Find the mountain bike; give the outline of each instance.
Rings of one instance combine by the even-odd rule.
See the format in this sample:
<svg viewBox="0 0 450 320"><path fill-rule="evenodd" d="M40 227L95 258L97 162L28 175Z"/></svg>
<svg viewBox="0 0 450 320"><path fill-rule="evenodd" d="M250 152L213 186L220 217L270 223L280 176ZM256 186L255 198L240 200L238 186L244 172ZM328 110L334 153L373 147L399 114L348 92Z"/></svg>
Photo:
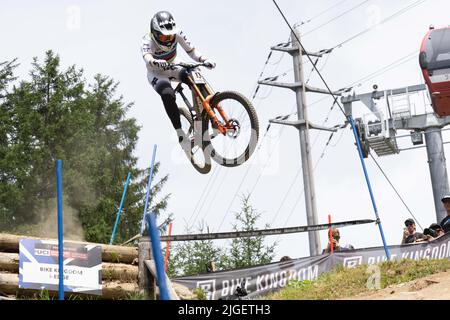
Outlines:
<svg viewBox="0 0 450 320"><path fill-rule="evenodd" d="M201 63L177 63L172 66L180 66L186 69L188 73L188 86L192 93L192 102L184 95L181 81L174 89L183 99L188 109L180 108L180 115L188 124L185 131L192 141L191 162L200 173L208 173L211 168L210 158L224 167L233 167L241 165L250 158L256 148L259 136L259 124L256 112L250 101L244 96L238 92L232 91L214 92L198 68L205 65ZM196 146L197 150L193 151Z"/></svg>

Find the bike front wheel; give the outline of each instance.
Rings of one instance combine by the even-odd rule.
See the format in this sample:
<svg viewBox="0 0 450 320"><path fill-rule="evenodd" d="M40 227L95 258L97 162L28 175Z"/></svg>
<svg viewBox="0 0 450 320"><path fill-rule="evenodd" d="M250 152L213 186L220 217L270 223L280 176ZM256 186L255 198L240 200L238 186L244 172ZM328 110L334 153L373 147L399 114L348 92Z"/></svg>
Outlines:
<svg viewBox="0 0 450 320"><path fill-rule="evenodd" d="M221 132L204 109L202 116L203 138L204 150L211 158L222 166L231 167L239 166L248 160L256 148L259 136L259 124L256 112L250 101L246 97L239 93L234 91L225 91L216 94L210 102L210 106L222 127L225 128L225 132Z"/></svg>

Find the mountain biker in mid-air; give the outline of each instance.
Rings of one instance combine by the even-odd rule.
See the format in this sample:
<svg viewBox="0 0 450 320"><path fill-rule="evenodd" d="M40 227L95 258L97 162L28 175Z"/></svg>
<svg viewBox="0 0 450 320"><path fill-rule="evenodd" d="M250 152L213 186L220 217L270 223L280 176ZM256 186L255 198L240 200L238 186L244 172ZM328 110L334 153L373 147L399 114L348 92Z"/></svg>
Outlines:
<svg viewBox="0 0 450 320"><path fill-rule="evenodd" d="M161 97L166 111L171 121L174 128L176 129L180 144L183 146L183 142L190 143L186 138L184 133L181 129L180 113L176 101L175 93L170 81L175 80L181 81L187 84L187 74L186 69L179 67L175 67L170 64L175 63L177 55L177 44L179 43L186 52L193 60L203 63L207 68L212 69L217 65L214 62L201 54L187 39L186 35L177 27L172 14L166 11L160 11L155 14L151 20L150 25L150 32L143 37L142 48L143 58L146 64L148 81L154 89Z"/></svg>

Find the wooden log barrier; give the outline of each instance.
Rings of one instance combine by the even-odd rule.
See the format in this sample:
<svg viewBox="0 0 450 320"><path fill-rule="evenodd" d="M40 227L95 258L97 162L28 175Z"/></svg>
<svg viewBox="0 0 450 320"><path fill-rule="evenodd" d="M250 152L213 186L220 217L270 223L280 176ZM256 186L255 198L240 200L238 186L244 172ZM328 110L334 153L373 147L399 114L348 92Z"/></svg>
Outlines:
<svg viewBox="0 0 450 320"><path fill-rule="evenodd" d="M139 242L140 249L138 253L138 247L132 247L114 246L76 241L66 240L74 243L100 245L102 248L102 296L92 296L96 299L140 299L145 298L155 299L157 292L155 277L149 270L143 261L151 259L150 246L150 242L148 237L143 237ZM40 290L24 289L19 289L19 248L20 238L57 241L54 239L45 239L28 236L22 236L0 233L0 292L9 295L23 296L26 297L39 295ZM172 295L183 299L191 299L195 298L192 292L184 286L173 283L173 290ZM76 294L67 292L65 297L84 296L88 296L85 294ZM52 297L57 297L57 292L51 291L47 293Z"/></svg>
<svg viewBox="0 0 450 320"><path fill-rule="evenodd" d="M100 245L102 248L102 261L106 262L117 263L126 263L124 264L132 263L138 256L138 247L127 247L111 245L100 244L84 242L67 240L69 242L84 244ZM19 252L19 243L22 238L41 240L45 240L58 241L55 239L45 239L34 237L13 235L2 233L0 233L0 252L17 253Z"/></svg>
<svg viewBox="0 0 450 320"><path fill-rule="evenodd" d="M106 281L120 280L121 281L137 282L138 278L138 266L131 265L119 263L112 263L102 262L102 279ZM0 252L0 271L5 271L13 273L19 273L19 253L6 253Z"/></svg>
<svg viewBox="0 0 450 320"><path fill-rule="evenodd" d="M102 296L91 296L100 299L126 299L131 297L137 294L139 290L137 282L121 282L115 281L111 282L102 282ZM34 294L39 294L40 290L26 289L19 289L19 278L18 274L0 272L0 291L8 295L25 296L30 296ZM71 296L88 296L83 294L77 294L69 292L66 292L65 296L69 297ZM57 291L53 292L49 292L49 296L57 296Z"/></svg>

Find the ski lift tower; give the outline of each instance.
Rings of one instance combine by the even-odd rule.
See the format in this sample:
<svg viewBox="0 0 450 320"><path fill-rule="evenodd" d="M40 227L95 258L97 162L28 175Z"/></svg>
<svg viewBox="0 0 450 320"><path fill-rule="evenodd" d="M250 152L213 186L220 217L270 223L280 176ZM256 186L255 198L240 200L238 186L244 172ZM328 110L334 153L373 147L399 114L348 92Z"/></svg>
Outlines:
<svg viewBox="0 0 450 320"><path fill-rule="evenodd" d="M402 151L426 147L436 213L438 223L446 216L446 212L441 203L441 197L449 192L449 187L445 155L441 129L450 124L450 116L440 117L434 113L414 114L411 101L411 95L428 89L425 85L417 85L397 89L378 91L376 85L373 92L357 95L353 94L341 98L346 114L353 116L353 102L361 102L372 112L366 116L356 119L357 130L363 151L363 155L366 159L371 149L380 157L397 154ZM410 130L411 141L415 147L403 149L399 148L397 142L397 130ZM376 102L383 98L387 104L385 109L380 108ZM426 146L419 146L424 143L422 135L425 135Z"/></svg>
<svg viewBox="0 0 450 320"><path fill-rule="evenodd" d="M337 132L337 128L327 128L313 124L308 119L306 100L306 92L311 92L323 94L331 94L326 90L312 87L305 83L302 57L307 54L319 58L328 50L321 51L317 53L305 53L299 43L300 34L294 25L294 33L291 33L291 47L288 44L271 47L271 50L285 52L289 53L293 57L294 77L295 83L283 83L270 80L257 81L259 84L273 86L290 89L294 91L296 96L298 121L287 121L275 119L269 121L272 123L293 126L299 131L300 145L305 197L305 202L307 217L307 226L318 225L312 160L311 159L309 129L312 129ZM312 256L320 254L321 250L319 231L308 231L310 255ZM333 94L338 96L341 92L335 92Z"/></svg>

